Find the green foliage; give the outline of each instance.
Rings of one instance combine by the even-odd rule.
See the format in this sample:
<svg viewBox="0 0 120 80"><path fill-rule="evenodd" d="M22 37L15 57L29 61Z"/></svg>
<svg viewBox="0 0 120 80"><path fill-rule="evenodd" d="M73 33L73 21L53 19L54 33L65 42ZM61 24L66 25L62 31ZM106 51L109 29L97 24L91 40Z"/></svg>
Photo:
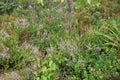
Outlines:
<svg viewBox="0 0 120 80"><path fill-rule="evenodd" d="M15 7L15 2L13 1L1 0L0 3L0 14L6 13L9 14L12 12Z"/></svg>
<svg viewBox="0 0 120 80"><path fill-rule="evenodd" d="M45 5L43 3L43 0L38 0L38 4L39 2L41 5Z"/></svg>
<svg viewBox="0 0 120 80"><path fill-rule="evenodd" d="M52 79L57 80L57 78L55 76L56 72L54 72L58 70L58 69L56 65L53 61L49 61L48 66L48 67L42 64L38 63L38 67L42 70L40 72L38 71L39 72L34 72L34 73L37 77L36 76L35 80L42 80L40 79L45 80L51 80ZM39 76L40 76L40 77L39 78Z"/></svg>
<svg viewBox="0 0 120 80"><path fill-rule="evenodd" d="M22 47L18 46L18 36L15 32L14 34L14 28L12 33L8 33L11 34L8 38L6 38L4 42L2 39L4 36L0 38L2 41L1 43L4 43L2 44L3 46L3 51L0 52L3 52L0 54L3 54L3 56L0 56L0 57L1 61L0 59L1 66L0 64L1 69L6 70L12 68L14 69L23 67L24 63L25 64L27 65L31 63L33 59L31 58L33 58L31 54L30 54L31 53L27 51L29 50L24 50ZM8 51L5 51L4 50L6 50L7 47ZM29 55L29 58L28 56Z"/></svg>
<svg viewBox="0 0 120 80"><path fill-rule="evenodd" d="M44 5L42 0L17 0L14 2L10 0L12 2L6 2L7 0L0 0L0 6L5 6L4 8L0 8L0 22L0 72L18 71L22 78L22 80L100 80L116 78L120 76L120 36L120 17L119 11L120 7L119 4L119 0L85 0L74 0L75 13L68 13L67 8L67 1L65 0L64 3L56 0L50 1L44 0ZM19 7L15 8L11 4L19 5ZM3 13L7 13L4 16Z"/></svg>

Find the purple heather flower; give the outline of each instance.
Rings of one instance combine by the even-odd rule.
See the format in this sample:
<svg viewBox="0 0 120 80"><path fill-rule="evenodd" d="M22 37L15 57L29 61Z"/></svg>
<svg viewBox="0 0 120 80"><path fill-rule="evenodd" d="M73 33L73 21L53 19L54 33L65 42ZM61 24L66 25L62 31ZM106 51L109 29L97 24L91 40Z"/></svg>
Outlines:
<svg viewBox="0 0 120 80"><path fill-rule="evenodd" d="M21 78L18 73L17 73L13 71L10 73L10 77L13 79L17 80L21 80Z"/></svg>
<svg viewBox="0 0 120 80"><path fill-rule="evenodd" d="M98 45L97 48L96 48L99 55L101 53L101 49Z"/></svg>
<svg viewBox="0 0 120 80"><path fill-rule="evenodd" d="M2 40L3 41L7 40L6 39L7 37L8 39L9 35L6 31L2 30L0 30L1 37L0 37Z"/></svg>
<svg viewBox="0 0 120 80"><path fill-rule="evenodd" d="M11 57L6 53L0 53L0 56L4 59Z"/></svg>
<svg viewBox="0 0 120 80"><path fill-rule="evenodd" d="M89 44L85 46L87 47L85 48L90 49L91 47L91 45Z"/></svg>

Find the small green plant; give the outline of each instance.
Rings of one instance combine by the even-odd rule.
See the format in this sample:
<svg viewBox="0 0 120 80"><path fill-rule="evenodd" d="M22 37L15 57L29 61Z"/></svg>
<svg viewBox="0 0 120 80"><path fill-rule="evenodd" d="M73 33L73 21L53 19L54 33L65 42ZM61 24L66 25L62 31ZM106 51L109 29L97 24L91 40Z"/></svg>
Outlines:
<svg viewBox="0 0 120 80"><path fill-rule="evenodd" d="M51 60L50 62L49 60L48 67L46 66L41 66L40 62L39 64L38 62L38 67L41 68L40 72L41 70L41 75L36 72L34 73L38 76L40 77L36 77L36 79L34 80L42 80L40 79L45 80L53 80L51 79L57 80L57 77L54 76L56 76L56 72L58 69L55 63Z"/></svg>

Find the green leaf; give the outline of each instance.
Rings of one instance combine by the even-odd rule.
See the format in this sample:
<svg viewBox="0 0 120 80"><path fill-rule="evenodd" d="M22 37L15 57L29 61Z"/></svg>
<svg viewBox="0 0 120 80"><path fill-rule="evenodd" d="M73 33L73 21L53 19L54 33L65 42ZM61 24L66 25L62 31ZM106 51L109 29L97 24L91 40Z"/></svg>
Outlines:
<svg viewBox="0 0 120 80"><path fill-rule="evenodd" d="M52 67L53 65L53 61L50 61L49 63L49 67Z"/></svg>
<svg viewBox="0 0 120 80"><path fill-rule="evenodd" d="M42 80L48 80L47 77L48 76L41 76Z"/></svg>
<svg viewBox="0 0 120 80"><path fill-rule="evenodd" d="M44 5L43 0L38 0L38 3L42 5L43 7Z"/></svg>
<svg viewBox="0 0 120 80"><path fill-rule="evenodd" d="M47 72L47 68L45 66L40 70L44 73Z"/></svg>
<svg viewBox="0 0 120 80"><path fill-rule="evenodd" d="M40 68L40 63L38 63L38 67Z"/></svg>
<svg viewBox="0 0 120 80"><path fill-rule="evenodd" d="M39 76L38 78L37 76L36 80L40 80Z"/></svg>
<svg viewBox="0 0 120 80"><path fill-rule="evenodd" d="M38 74L35 70L34 75L36 75L37 77Z"/></svg>
<svg viewBox="0 0 120 80"><path fill-rule="evenodd" d="M91 2L91 0L87 0L87 3L90 4Z"/></svg>
<svg viewBox="0 0 120 80"><path fill-rule="evenodd" d="M87 71L84 71L84 76L86 79L85 80L89 77L88 76Z"/></svg>

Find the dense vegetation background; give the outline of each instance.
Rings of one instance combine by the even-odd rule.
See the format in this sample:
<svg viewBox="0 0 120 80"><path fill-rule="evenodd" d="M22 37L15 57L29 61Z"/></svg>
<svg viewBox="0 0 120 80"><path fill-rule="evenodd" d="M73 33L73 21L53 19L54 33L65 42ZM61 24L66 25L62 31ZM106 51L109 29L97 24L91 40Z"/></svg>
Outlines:
<svg viewBox="0 0 120 80"><path fill-rule="evenodd" d="M0 0L0 80L120 80L120 0L60 0L19 0Z"/></svg>

